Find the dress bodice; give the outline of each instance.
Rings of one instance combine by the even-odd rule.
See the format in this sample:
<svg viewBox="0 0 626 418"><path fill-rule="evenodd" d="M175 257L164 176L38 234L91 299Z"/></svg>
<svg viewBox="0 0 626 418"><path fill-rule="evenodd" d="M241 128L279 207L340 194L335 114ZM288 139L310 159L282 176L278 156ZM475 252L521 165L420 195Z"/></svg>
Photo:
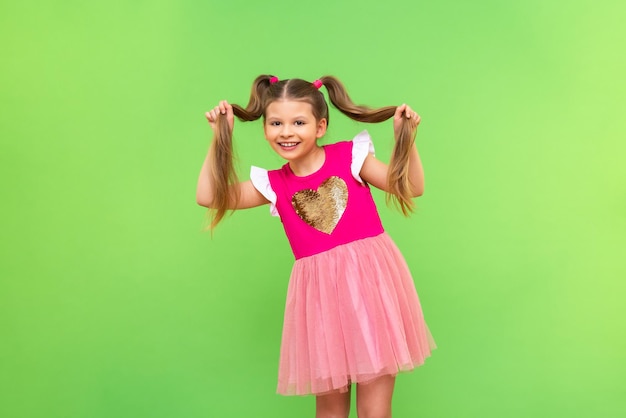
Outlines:
<svg viewBox="0 0 626 418"><path fill-rule="evenodd" d="M371 147L369 136L360 134L355 140L340 142L324 146L325 160L322 167L314 173L305 177L295 176L288 163L276 170L266 171L268 184L264 184L258 171L252 176L255 187L271 201L273 213L279 215L296 259L313 255L353 241L378 235L384 231L370 191L369 185L361 180L358 174L368 151Z"/></svg>

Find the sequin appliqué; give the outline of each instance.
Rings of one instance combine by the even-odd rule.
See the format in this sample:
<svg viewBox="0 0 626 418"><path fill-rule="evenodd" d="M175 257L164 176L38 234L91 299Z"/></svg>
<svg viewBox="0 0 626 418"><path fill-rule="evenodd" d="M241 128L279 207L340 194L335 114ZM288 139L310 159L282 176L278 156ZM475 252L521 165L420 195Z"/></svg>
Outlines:
<svg viewBox="0 0 626 418"><path fill-rule="evenodd" d="M318 230L327 234L331 234L341 218L347 206L348 190L346 183L340 177L332 176L326 180L319 186L317 191L311 189L307 189L296 192L292 197L292 205L299 217L309 225Z"/></svg>

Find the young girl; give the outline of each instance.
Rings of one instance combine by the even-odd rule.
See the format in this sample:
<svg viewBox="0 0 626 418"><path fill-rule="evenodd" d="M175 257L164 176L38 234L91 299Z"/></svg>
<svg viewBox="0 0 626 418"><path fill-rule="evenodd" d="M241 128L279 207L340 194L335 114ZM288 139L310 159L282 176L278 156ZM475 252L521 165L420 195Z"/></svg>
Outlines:
<svg viewBox="0 0 626 418"><path fill-rule="evenodd" d="M289 282L281 347L277 393L288 395L316 394L316 417L349 417L351 385L356 385L358 417L390 417L395 374L420 366L435 346L424 319L411 275L402 255L383 229L368 185L387 191L406 216L413 208L412 198L422 194L424 185L422 165L414 141L420 118L408 105L375 109L354 105L340 81L330 75L311 82L298 79L281 80L271 75L260 75L254 82L249 103L245 108L223 101L206 115L215 136L200 174L197 191L198 204L213 209L213 229L228 210L250 208L269 203L271 214L280 218L296 259ZM279 169L269 171L252 166L250 181L239 182L233 170L232 155L232 133L235 114L242 122L263 118L265 137L272 149L288 162ZM340 111L356 121L379 122L392 118L396 143L389 166L375 158L373 145L366 130L352 140L321 146L316 141L325 134L329 120L327 103L319 88L326 87L331 102Z"/></svg>

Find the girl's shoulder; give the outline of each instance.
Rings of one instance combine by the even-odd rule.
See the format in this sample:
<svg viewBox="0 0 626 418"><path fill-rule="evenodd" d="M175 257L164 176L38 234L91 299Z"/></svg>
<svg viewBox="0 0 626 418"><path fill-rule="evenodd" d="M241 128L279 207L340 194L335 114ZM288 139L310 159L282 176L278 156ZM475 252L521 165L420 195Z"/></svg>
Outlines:
<svg viewBox="0 0 626 418"><path fill-rule="evenodd" d="M350 140L344 140L332 143L324 146L325 149L335 150L342 151L359 152L359 153L363 151L372 153L374 152L373 143L369 134L367 130L363 130L356 135Z"/></svg>
<svg viewBox="0 0 626 418"><path fill-rule="evenodd" d="M344 152L351 149L352 147L352 141L348 140L342 140L344 141L340 141L324 145L323 147L326 153L331 152L331 153L336 152Z"/></svg>

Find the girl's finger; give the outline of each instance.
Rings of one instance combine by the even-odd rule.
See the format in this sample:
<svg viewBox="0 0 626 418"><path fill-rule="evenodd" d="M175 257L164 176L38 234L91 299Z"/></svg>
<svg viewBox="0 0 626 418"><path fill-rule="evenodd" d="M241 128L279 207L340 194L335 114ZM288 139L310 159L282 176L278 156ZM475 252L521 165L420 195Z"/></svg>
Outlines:
<svg viewBox="0 0 626 418"><path fill-rule="evenodd" d="M396 110L395 117L397 119L401 118L402 112L404 112L406 108L406 104L401 104L403 105L398 106Z"/></svg>
<svg viewBox="0 0 626 418"><path fill-rule="evenodd" d="M226 100L222 100L219 105L220 111L221 114L225 114L228 106L228 102Z"/></svg>

